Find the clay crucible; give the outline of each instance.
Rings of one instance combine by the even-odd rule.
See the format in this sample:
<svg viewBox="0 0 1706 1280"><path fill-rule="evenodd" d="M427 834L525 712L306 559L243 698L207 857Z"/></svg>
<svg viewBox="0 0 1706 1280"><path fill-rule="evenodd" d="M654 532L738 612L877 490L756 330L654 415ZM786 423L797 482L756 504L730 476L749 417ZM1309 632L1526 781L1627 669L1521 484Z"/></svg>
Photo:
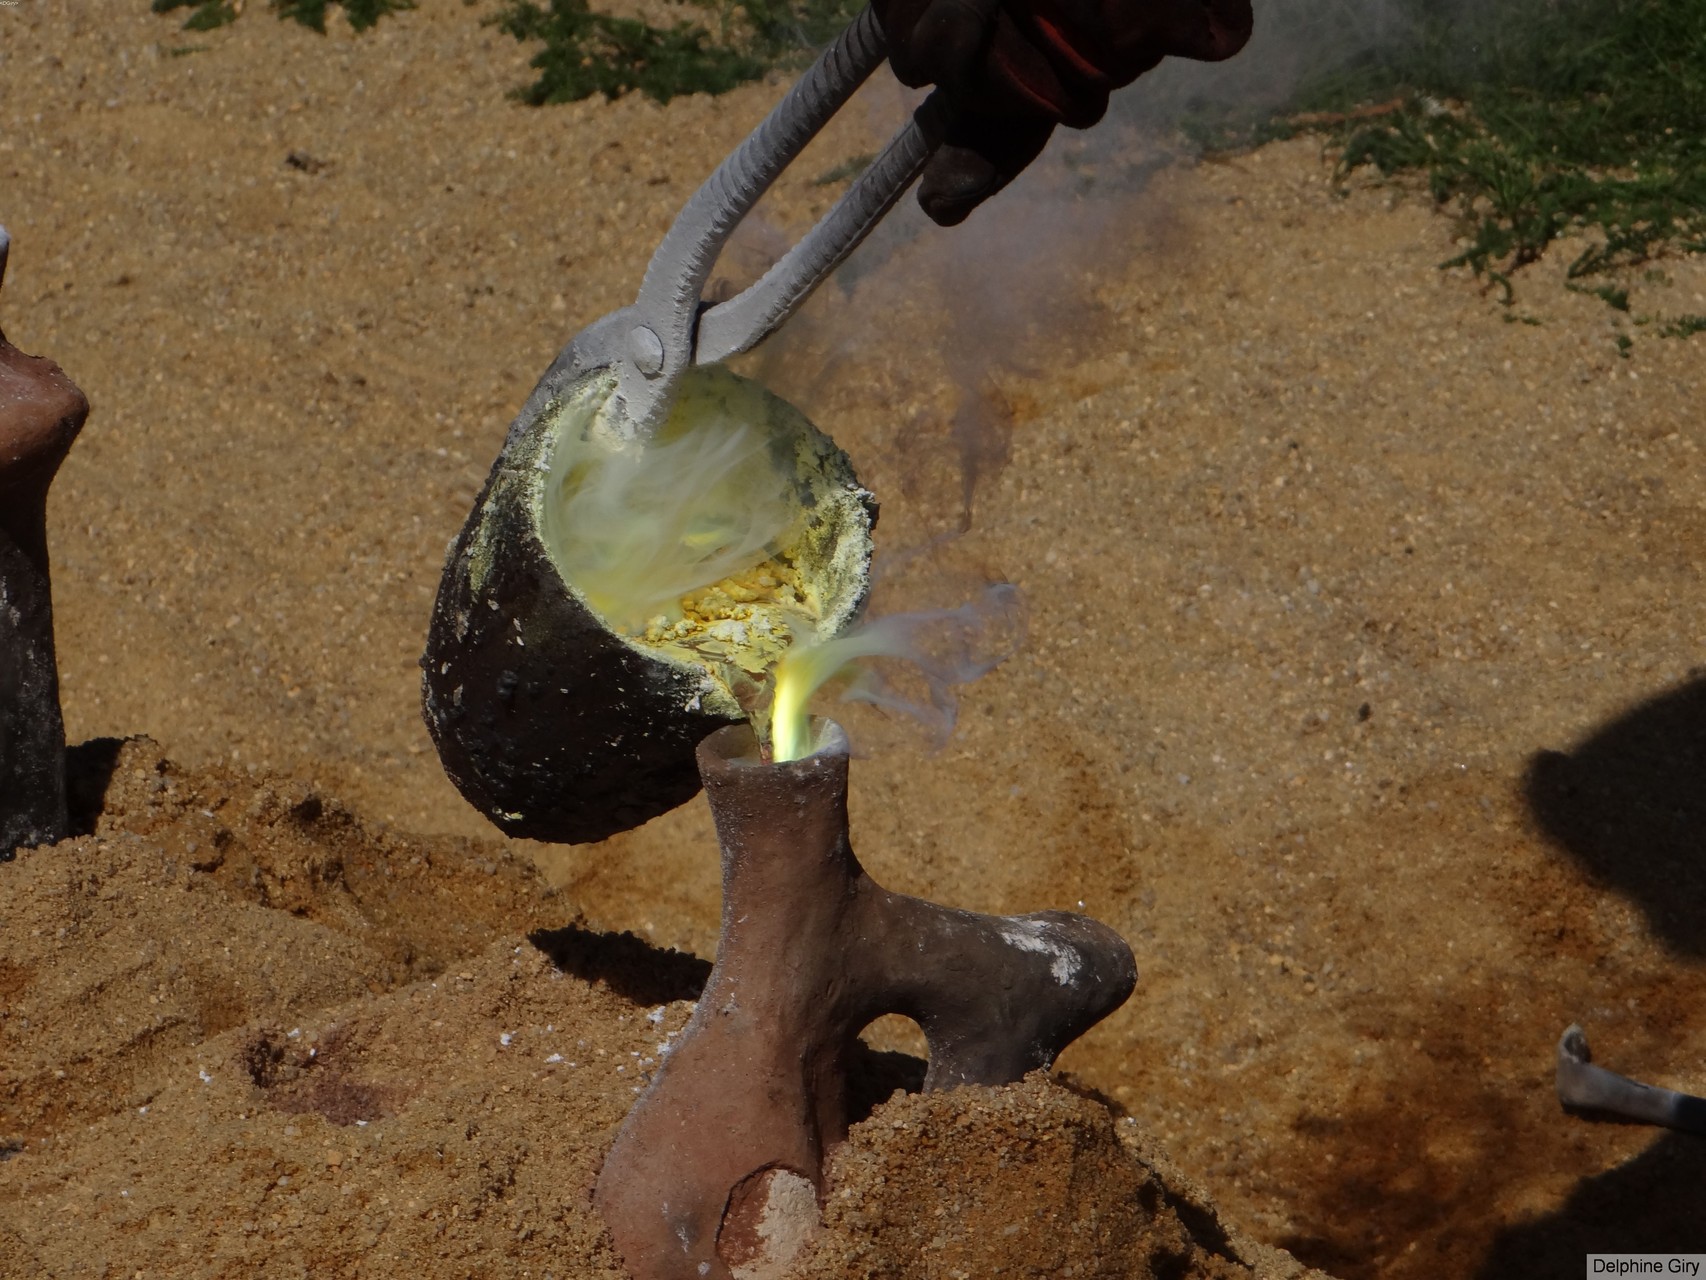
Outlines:
<svg viewBox="0 0 1706 1280"><path fill-rule="evenodd" d="M19 352L0 331L0 861L10 860L16 849L59 840L67 833L64 732L58 696L45 517L48 487L89 413L88 400L55 363ZM3 284L9 241L0 227L0 280Z"/></svg>
<svg viewBox="0 0 1706 1280"><path fill-rule="evenodd" d="M847 1135L847 1059L860 1031L882 1013L900 1013L917 1021L930 1047L925 1089L1010 1082L1051 1064L1066 1045L1125 1001L1137 980L1131 950L1111 928L1061 911L1003 918L958 910L884 890L862 870L849 844L847 812L848 749L839 726L819 720L814 754L784 765L762 762L750 727L735 726L715 732L698 748L698 762L723 853L722 927L715 966L689 1025L622 1129L600 1175L594 1198L635 1280L757 1279L784 1265L816 1220L826 1152Z"/></svg>

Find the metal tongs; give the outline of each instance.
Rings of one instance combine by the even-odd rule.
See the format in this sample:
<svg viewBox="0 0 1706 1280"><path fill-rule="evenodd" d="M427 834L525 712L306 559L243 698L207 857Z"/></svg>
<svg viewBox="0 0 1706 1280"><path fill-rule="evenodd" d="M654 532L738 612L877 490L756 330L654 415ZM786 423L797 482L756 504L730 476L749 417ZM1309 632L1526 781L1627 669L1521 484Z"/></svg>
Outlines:
<svg viewBox="0 0 1706 1280"><path fill-rule="evenodd" d="M942 139L946 114L933 93L820 221L755 283L729 300L710 306L701 298L713 265L734 229L781 174L887 56L887 45L873 11L868 6L834 41L770 113L722 163L688 201L652 257L635 303L602 318L570 340L541 381L541 389L555 388L594 369L613 368L617 374L614 411L607 420L625 437L645 441L666 418L679 383L688 367L719 362L755 347L780 326L881 220L916 179Z"/></svg>

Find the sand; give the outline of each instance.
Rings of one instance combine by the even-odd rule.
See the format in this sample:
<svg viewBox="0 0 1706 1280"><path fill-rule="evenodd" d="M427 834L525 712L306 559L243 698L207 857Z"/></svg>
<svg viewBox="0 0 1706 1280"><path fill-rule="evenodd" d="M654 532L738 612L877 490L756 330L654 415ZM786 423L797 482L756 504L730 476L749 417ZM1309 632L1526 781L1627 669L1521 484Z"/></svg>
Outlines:
<svg viewBox="0 0 1706 1280"><path fill-rule="evenodd" d="M897 1098L891 1109L954 1107L996 1132L1096 1130L1068 1087L1109 1103L1111 1132L1189 1172L1226 1230L1342 1276L1578 1275L1586 1250L1706 1249L1698 1143L1564 1117L1550 1093L1552 1044L1580 1020L1607 1066L1706 1093L1700 833L1706 823L1699 338L1674 341L1562 286L1570 244L1520 276L1513 309L1444 261L1456 229L1414 189L1333 181L1331 157L1309 139L1197 164L1111 127L1091 147L1075 139L962 230L936 232L909 209L746 368L836 436L882 503L880 608L957 605L992 578L1018 583L1031 621L1022 651L966 691L947 745L864 708L835 709L854 737L853 841L874 875L893 888L980 910L1084 909L1123 931L1139 956L1137 995L1013 1101ZM688 1007L715 943L717 858L702 801L596 847L504 846L444 780L418 716L417 658L443 555L528 388L573 331L630 300L651 249L695 183L775 101L780 82L709 99L519 107L527 50L479 23L490 6L437 5L325 39L256 13L206 36L135 7L30 0L0 11L0 216L16 241L3 304L9 338L64 365L95 405L50 511L65 716L72 741L148 734L159 747L128 748L93 833L4 867L1 1256L6 1274L236 1274L243 1256L334 1275L407 1264L432 1277L504 1267L588 1276L613 1265L579 1196L633 1088L558 1035L628 1055ZM842 1166L876 1219L835 1218L814 1267L865 1240L896 1274L926 1274L920 1224L873 1189L867 1157L937 1188L964 1161L898 1129ZM896 95L873 91L825 133L734 258L749 273L836 194L811 180L868 151L895 125ZM1684 258L1629 273L1633 317L1706 311L1706 270ZM1279 1264L1176 1217L1205 1265ZM584 941L560 967L528 934L570 927ZM917 1050L907 1026L872 1032L878 1049ZM1165 1229L1130 1220L1122 1249ZM625 995L617 960L648 976Z"/></svg>
<svg viewBox="0 0 1706 1280"><path fill-rule="evenodd" d="M10 1277L133 1276L539 1276L620 1278L623 1274L588 1193L616 1127L685 1023L708 967L702 960L588 928L525 860L489 843L412 839L370 829L313 791L218 768L186 771L139 738L79 751L80 794L104 797L91 833L21 856L9 870L0 982L6 1136L0 1184L0 1272ZM1206 1194L1145 1145L1133 1122L1037 1073L1020 1085L884 1098L912 1064L873 1055L860 1073L861 1123L838 1155L824 1225L790 1277L1034 1274L1294 1278L1303 1268L1224 1225Z"/></svg>

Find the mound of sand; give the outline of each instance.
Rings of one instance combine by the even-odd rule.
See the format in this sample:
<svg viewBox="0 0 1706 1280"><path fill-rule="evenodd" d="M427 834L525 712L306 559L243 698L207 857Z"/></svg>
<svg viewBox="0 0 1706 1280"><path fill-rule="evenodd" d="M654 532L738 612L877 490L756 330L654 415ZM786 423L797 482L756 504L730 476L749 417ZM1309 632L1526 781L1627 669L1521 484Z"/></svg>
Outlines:
<svg viewBox="0 0 1706 1280"><path fill-rule="evenodd" d="M23 853L6 871L0 981L0 1270L8 1276L469 1276L619 1277L622 1272L587 1198L603 1151L671 1039L683 1028L709 967L701 959L587 929L530 864L491 842L418 839L365 826L346 809L297 783L173 765L149 739L90 743L76 753L77 787L89 834ZM824 1228L789 1274L799 1280L852 1276L1284 1277L1302 1273L1293 1262L1229 1232L1208 1201L1100 1104L1037 1073L1018 1086L895 1095L874 1108L833 1161ZM871 1103L919 1064L873 1053L859 1087Z"/></svg>

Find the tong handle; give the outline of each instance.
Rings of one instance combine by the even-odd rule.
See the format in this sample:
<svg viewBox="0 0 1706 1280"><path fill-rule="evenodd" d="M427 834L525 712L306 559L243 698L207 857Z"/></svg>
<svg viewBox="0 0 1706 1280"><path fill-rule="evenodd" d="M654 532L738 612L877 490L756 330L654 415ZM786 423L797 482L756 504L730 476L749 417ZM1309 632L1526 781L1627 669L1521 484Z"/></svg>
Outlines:
<svg viewBox="0 0 1706 1280"><path fill-rule="evenodd" d="M940 142L944 119L934 93L854 182L832 209L754 284L726 302L710 307L700 317L694 356L695 364L718 363L755 347L783 323L825 278L856 248L913 183Z"/></svg>
<svg viewBox="0 0 1706 1280"><path fill-rule="evenodd" d="M629 427L644 439L666 418L680 376L694 363L710 363L751 348L772 332L868 233L916 177L941 137L936 112L929 100L812 231L748 290L724 303L701 314L703 290L720 251L735 228L779 176L887 56L886 43L873 11L867 6L835 40L751 134L721 164L689 200L652 257L632 312L636 320L622 344L617 389Z"/></svg>

